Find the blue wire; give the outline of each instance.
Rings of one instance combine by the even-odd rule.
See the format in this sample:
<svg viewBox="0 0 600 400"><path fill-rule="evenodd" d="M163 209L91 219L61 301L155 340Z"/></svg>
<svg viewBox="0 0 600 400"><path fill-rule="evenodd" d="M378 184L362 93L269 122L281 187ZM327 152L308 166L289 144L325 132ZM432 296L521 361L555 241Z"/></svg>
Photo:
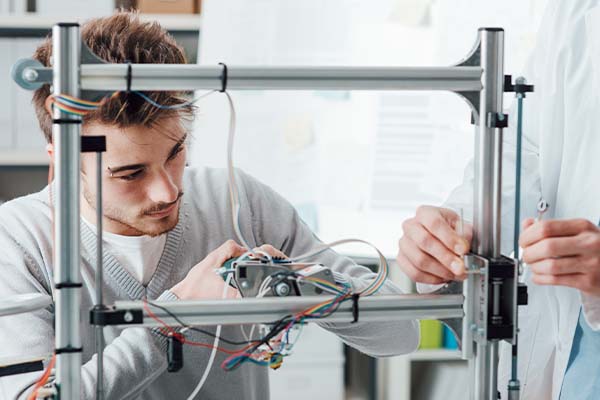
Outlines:
<svg viewBox="0 0 600 400"><path fill-rule="evenodd" d="M194 103L204 96L199 97L183 103L174 105L162 105L156 102L149 97L143 93L139 91L132 91L132 93L135 93L147 102L156 107L160 109L166 109L170 110L179 109L186 107L193 104Z"/></svg>

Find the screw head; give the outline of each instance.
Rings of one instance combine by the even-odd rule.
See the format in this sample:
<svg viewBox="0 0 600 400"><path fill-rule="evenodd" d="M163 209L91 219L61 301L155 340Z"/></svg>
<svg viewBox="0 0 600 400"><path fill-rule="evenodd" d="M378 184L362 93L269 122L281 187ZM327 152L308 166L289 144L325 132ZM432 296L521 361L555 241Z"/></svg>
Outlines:
<svg viewBox="0 0 600 400"><path fill-rule="evenodd" d="M284 282L280 282L282 283L277 284L274 289L277 296L281 297L285 297L289 295L290 293L290 288L288 284Z"/></svg>
<svg viewBox="0 0 600 400"><path fill-rule="evenodd" d="M124 314L123 318L125 322L132 322L134 318L132 313L128 311Z"/></svg>
<svg viewBox="0 0 600 400"><path fill-rule="evenodd" d="M26 68L23 72L23 78L28 81L30 82L34 82L38 77L38 72L31 68Z"/></svg>

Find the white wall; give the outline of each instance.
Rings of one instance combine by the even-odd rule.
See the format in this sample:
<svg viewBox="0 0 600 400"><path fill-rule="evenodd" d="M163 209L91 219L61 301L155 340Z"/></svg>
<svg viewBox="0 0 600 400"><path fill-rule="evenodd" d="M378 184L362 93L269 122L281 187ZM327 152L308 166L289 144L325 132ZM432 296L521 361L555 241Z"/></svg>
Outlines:
<svg viewBox="0 0 600 400"><path fill-rule="evenodd" d="M402 220L412 213L416 206L423 203L439 204L460 180L465 165L473 152L473 135L468 108L462 100L451 93L409 92L234 92L238 121L235 157L236 164L273 187L295 204L324 240L358 236L373 241L387 254L394 255ZM506 72L518 75L533 44L535 31L545 0L437 0L380 0L367 2L356 0L217 0L205 0L199 64L225 62L231 65L451 65L465 56L474 45L478 26L500 26L506 29ZM224 97L216 94L201 102L191 160L196 165L224 166L228 109ZM346 251L362 254L369 253L369 249L353 248Z"/></svg>

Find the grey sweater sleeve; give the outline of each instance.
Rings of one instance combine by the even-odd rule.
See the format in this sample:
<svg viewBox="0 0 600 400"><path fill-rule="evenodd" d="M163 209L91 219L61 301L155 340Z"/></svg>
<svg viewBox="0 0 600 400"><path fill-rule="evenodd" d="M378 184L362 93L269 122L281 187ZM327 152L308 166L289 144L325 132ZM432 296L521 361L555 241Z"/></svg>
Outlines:
<svg viewBox="0 0 600 400"><path fill-rule="evenodd" d="M104 349L104 371L103 386L106 399L130 399L137 398L141 392L165 371L167 367L166 355L166 338L158 334L157 330L150 330L146 328L127 328ZM82 399L95 399L95 394L97 379L97 354L94 354L90 360L82 366ZM170 291L165 291L157 300L167 301L177 299Z"/></svg>
<svg viewBox="0 0 600 400"><path fill-rule="evenodd" d="M300 255L318 247L323 244L301 219L291 204L270 188L240 171L236 171L242 182L249 209L245 210L251 214L253 234L259 244L271 244L290 256ZM405 354L416 350L419 340L419 326L416 320L404 320L373 323L362 322L354 323L318 323L323 327L339 336L345 343L371 356L381 357ZM312 261L317 261L344 275L350 281L355 292L363 290L377 275L366 267L354 264L351 260L338 254L332 250L327 250ZM397 294L402 293L398 287L388 280L377 294Z"/></svg>
<svg viewBox="0 0 600 400"><path fill-rule="evenodd" d="M111 399L135 397L160 374L166 369L165 341L154 333L144 328L130 328L122 331L118 337L105 347L104 359L105 367L104 386L106 397ZM54 347L54 305L44 309L29 313L0 317L0 356L11 359L43 357L52 354ZM51 294L51 284L41 264L39 248L34 247L29 251L29 247L19 243L0 225L0 270L2 274L0 281L0 297L7 298L18 294L33 293ZM4 377L0 378L0 398L13 400L22 389L39 379L41 373L37 372ZM81 367L82 387L82 399L94 399L96 383L96 354ZM166 291L160 299L169 300L174 296ZM87 320L87 313L82 311L81 320Z"/></svg>

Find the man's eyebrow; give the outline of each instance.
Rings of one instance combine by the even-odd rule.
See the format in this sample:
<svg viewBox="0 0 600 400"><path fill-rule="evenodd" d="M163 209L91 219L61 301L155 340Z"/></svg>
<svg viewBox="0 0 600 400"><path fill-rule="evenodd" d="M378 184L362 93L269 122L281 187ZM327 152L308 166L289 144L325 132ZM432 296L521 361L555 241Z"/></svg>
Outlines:
<svg viewBox="0 0 600 400"><path fill-rule="evenodd" d="M141 169L147 166L144 164L130 164L132 165L127 165L114 168L112 167L107 167L107 170L111 173L109 174L113 175L124 171L137 170Z"/></svg>
<svg viewBox="0 0 600 400"><path fill-rule="evenodd" d="M187 132L174 146L171 150L169 154L167 159L170 159L174 157L177 153L179 149L185 142L187 138Z"/></svg>
<svg viewBox="0 0 600 400"><path fill-rule="evenodd" d="M146 167L146 164L133 164L117 167L107 167L107 169L111 175L125 171L138 170ZM187 132L174 146L171 150L169 154L168 159L170 159L176 155L179 149L185 142L187 138Z"/></svg>

